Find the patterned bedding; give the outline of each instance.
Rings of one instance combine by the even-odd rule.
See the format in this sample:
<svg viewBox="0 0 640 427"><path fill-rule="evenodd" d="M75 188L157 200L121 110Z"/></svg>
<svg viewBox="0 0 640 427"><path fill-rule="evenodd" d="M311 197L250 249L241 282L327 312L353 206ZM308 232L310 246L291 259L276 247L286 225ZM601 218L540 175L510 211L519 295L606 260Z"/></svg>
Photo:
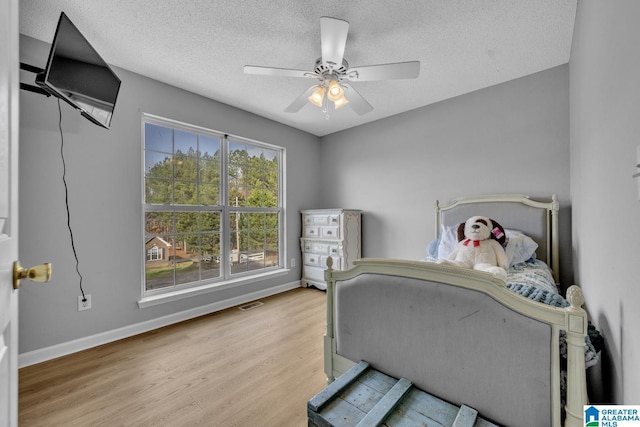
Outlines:
<svg viewBox="0 0 640 427"><path fill-rule="evenodd" d="M565 307L569 305L568 301L560 295L553 279L551 271L547 265L543 262L532 258L524 263L521 263L511 267L507 275L507 288L518 294L526 297L532 300L556 307ZM588 333L585 339L585 363L587 368L596 364L599 359L598 352L602 349L603 339L598 330L589 321L588 326ZM566 345L564 345L564 334L561 330L561 355L566 358Z"/></svg>

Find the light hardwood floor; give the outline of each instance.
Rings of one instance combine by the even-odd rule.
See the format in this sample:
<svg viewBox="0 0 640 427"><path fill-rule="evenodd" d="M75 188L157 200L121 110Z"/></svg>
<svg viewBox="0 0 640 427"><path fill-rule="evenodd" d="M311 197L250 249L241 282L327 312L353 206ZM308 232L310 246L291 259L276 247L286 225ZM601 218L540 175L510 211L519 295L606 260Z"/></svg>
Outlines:
<svg viewBox="0 0 640 427"><path fill-rule="evenodd" d="M322 347L326 314L326 293L313 289L300 288L260 300L265 305L246 311L232 308L178 324L25 368L19 370L19 426L224 426L307 426L306 402L326 386Z"/></svg>

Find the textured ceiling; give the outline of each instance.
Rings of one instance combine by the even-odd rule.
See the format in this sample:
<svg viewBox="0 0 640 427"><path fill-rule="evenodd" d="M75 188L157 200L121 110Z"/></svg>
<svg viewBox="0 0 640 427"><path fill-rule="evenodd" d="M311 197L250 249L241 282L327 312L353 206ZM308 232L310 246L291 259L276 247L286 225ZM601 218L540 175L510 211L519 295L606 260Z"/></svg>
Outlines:
<svg viewBox="0 0 640 427"><path fill-rule="evenodd" d="M20 0L20 32L51 44L60 12L64 11L108 63L184 89L317 135L322 136L567 63L569 59L577 0L339 0L284 0L276 1L254 0ZM320 54L320 16L339 18L350 22L345 57L351 67L418 60L422 64L418 79L352 83L354 87L375 109L360 117L349 106L331 112L328 120L318 106L306 105L297 113L284 113L285 108L313 82L303 78L245 75L242 68L245 64L311 70Z"/></svg>

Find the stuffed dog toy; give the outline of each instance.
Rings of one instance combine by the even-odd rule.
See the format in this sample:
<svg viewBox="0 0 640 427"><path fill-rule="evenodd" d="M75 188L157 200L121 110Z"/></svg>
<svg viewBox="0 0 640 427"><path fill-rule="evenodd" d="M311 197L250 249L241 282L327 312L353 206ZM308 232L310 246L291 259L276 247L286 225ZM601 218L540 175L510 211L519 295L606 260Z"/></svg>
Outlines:
<svg viewBox="0 0 640 427"><path fill-rule="evenodd" d="M506 280L506 272L509 262L504 249L506 242L505 230L495 221L483 216L475 216L468 219L465 223L461 223L458 228L458 237L459 243L447 259L438 260L439 263L464 267L487 272Z"/></svg>

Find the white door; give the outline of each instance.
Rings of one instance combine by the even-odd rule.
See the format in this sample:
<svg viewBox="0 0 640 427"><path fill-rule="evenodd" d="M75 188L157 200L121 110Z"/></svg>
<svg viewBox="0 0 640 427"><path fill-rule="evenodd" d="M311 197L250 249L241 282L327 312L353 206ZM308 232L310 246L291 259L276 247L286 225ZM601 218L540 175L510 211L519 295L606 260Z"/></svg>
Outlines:
<svg viewBox="0 0 640 427"><path fill-rule="evenodd" d="M13 263L18 257L18 172L17 168L18 132L19 60L18 0L0 0L0 427L17 426L18 412L17 324L18 316L18 296L12 285Z"/></svg>

